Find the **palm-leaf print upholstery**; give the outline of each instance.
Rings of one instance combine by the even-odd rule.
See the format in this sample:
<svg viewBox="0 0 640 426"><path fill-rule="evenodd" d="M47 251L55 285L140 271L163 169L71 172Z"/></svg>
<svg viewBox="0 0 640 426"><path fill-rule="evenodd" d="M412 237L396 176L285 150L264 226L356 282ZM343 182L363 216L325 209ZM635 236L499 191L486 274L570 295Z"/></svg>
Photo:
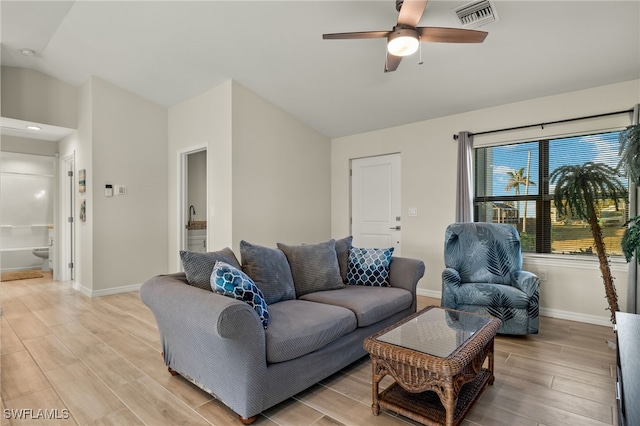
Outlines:
<svg viewBox="0 0 640 426"><path fill-rule="evenodd" d="M522 259L519 234L513 226L505 224L483 223L455 223L448 226L445 233L444 254L446 267L442 274L442 306L455 309L483 314L488 314L503 320L499 333L506 334L538 334L539 314L539 280L533 273L522 270Z"/></svg>

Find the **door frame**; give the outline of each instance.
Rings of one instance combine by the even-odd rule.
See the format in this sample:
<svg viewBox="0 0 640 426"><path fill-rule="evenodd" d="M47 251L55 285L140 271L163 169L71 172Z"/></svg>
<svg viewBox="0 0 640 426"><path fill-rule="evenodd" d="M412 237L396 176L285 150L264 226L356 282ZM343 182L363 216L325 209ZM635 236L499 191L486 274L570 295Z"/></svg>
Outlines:
<svg viewBox="0 0 640 426"><path fill-rule="evenodd" d="M199 144L178 150L178 185L177 226L178 258L177 263L182 269L182 263L180 258L179 251L188 249L188 235L186 225L188 218L188 206L187 202L188 198L188 156L202 151L207 152L208 144ZM208 220L209 198L209 194L208 185L210 173L209 163L207 160L206 181L206 190L207 208L206 217ZM207 227L207 233L206 242L208 251L208 232L209 227Z"/></svg>

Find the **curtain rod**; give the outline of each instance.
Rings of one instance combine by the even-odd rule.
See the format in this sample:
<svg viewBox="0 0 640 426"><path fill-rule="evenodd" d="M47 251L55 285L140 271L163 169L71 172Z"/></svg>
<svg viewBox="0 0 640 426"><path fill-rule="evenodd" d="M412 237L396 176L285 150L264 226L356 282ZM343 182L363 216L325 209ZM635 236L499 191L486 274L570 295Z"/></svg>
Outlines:
<svg viewBox="0 0 640 426"><path fill-rule="evenodd" d="M497 133L507 131L517 130L535 127L539 126L544 130L544 126L557 124L588 119L598 118L615 115L634 112L632 108L627 110L600 114L595 115L572 118L543 123L525 125L507 128L493 130L480 132L471 134L475 136L482 135ZM452 136L454 140L458 140L458 135L456 134Z"/></svg>

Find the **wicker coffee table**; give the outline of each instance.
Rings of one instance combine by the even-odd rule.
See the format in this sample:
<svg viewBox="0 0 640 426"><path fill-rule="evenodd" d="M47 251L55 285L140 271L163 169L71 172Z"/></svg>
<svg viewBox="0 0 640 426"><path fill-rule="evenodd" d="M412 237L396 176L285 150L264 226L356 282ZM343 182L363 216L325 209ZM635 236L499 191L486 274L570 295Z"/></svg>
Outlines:
<svg viewBox="0 0 640 426"><path fill-rule="evenodd" d="M381 407L395 412L426 425L444 425L451 426L459 424L487 384L493 384L494 378L494 338L501 323L497 318L430 306L365 339L364 348L370 353L372 364L373 415L378 415ZM396 381L380 393L378 384L388 374ZM487 367L483 366L488 357Z"/></svg>

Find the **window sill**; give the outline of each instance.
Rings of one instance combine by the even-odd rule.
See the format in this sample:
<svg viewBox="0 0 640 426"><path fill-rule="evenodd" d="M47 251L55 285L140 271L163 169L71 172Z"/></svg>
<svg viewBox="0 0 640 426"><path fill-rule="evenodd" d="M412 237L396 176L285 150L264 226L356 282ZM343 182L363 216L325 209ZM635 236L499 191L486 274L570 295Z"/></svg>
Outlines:
<svg viewBox="0 0 640 426"><path fill-rule="evenodd" d="M527 253L523 253L523 262L528 265L537 266L551 266L582 269L599 269L599 262L597 256L549 254ZM628 268L628 264L623 257L610 257L610 267L612 271L621 272L627 272Z"/></svg>

